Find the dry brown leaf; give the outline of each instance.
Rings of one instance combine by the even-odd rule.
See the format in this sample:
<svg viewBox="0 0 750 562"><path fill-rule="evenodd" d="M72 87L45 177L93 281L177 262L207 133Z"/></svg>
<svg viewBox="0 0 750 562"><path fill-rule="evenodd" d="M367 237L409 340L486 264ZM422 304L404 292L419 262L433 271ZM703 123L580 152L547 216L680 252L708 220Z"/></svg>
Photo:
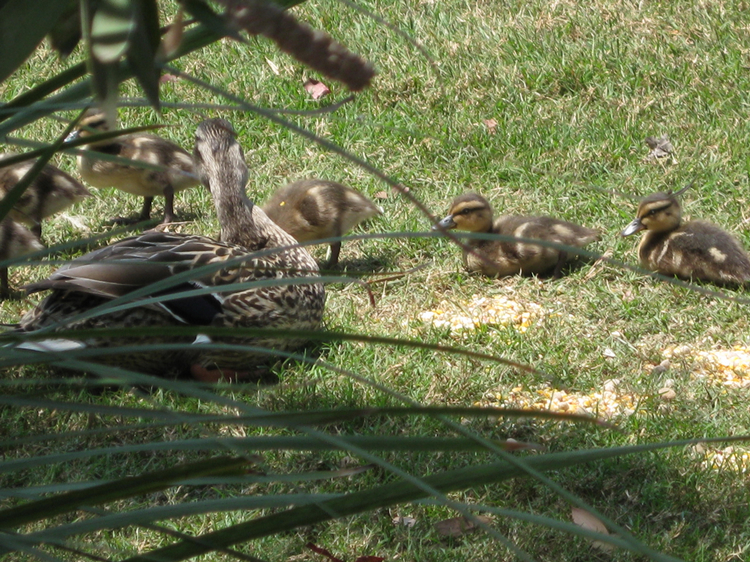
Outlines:
<svg viewBox="0 0 750 562"><path fill-rule="evenodd" d="M585 529L607 535L610 534L604 524L597 518L588 512L582 509L573 507L571 514L574 523ZM614 549L614 545L597 540L593 540L591 543L593 547L606 552L612 551Z"/></svg>
<svg viewBox="0 0 750 562"><path fill-rule="evenodd" d="M495 134L498 123L495 119L486 119L482 122L487 126L489 134Z"/></svg>
<svg viewBox="0 0 750 562"><path fill-rule="evenodd" d="M275 75L279 75L280 74L278 65L269 59L267 57L265 60Z"/></svg>
<svg viewBox="0 0 750 562"><path fill-rule="evenodd" d="M180 79L176 76L171 74L163 74L159 79L159 83L161 84L178 81Z"/></svg>
<svg viewBox="0 0 750 562"><path fill-rule="evenodd" d="M387 199L389 196L387 191L380 191L376 193L375 192L374 197L376 199Z"/></svg>
<svg viewBox="0 0 750 562"><path fill-rule="evenodd" d="M333 562L343 562L341 559L337 558L330 553L327 549L320 547L310 542L306 544L306 547L316 553L320 554L324 556Z"/></svg>
<svg viewBox="0 0 750 562"><path fill-rule="evenodd" d="M184 29L183 13L181 8L177 13L174 20L169 25L167 30L163 36L160 47L160 55L167 59L171 58L177 51L181 43Z"/></svg>
<svg viewBox="0 0 750 562"><path fill-rule="evenodd" d="M672 154L674 148L667 135L664 135L658 138L652 137L646 137L645 142L650 149L650 151L645 160L649 160L666 157Z"/></svg>
<svg viewBox="0 0 750 562"><path fill-rule="evenodd" d="M403 526L409 528L413 527L416 523L416 519L412 517L408 516L397 516L392 519L392 523L396 526Z"/></svg>
<svg viewBox="0 0 750 562"><path fill-rule="evenodd" d="M330 93L330 89L323 83L319 81L312 79L308 79L304 84L304 88L311 96L314 100L318 100Z"/></svg>
<svg viewBox="0 0 750 562"><path fill-rule="evenodd" d="M472 521L463 516L460 517L452 518L441 521L433 525L440 535L453 538L457 538L475 530L478 525ZM475 516L474 518L484 523L491 523L491 518L486 516Z"/></svg>

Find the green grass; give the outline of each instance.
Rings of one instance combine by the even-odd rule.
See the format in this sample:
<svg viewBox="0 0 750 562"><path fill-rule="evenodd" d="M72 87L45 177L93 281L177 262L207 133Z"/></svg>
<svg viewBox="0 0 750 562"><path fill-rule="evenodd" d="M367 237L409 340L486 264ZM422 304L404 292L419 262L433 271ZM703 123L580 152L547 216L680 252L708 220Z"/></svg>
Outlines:
<svg viewBox="0 0 750 562"><path fill-rule="evenodd" d="M434 67L406 40L334 1L310 0L293 12L372 61L380 72L373 86L331 115L285 117L372 164L405 186L438 217L457 194L473 189L489 197L498 212L549 214L603 230L597 251L634 266L637 240L618 236L635 212L632 198L696 182L684 197L686 214L722 225L750 248L747 212L750 189L746 3L531 2L358 2L411 34L433 55ZM615 418L617 429L544 421L468 419L465 426L488 438L536 442L552 452L748 433L748 388L728 388L700 375L695 359L675 357L666 373L650 373L671 345L705 351L749 345L747 305L687 290L608 263L587 264L558 281L513 277L493 281L464 273L458 249L447 239L363 239L344 243L341 262L355 275L426 267L395 281L373 286L378 305L371 307L361 285L330 286L325 325L333 330L457 345L530 365L541 372L532 374L499 364L423 350L354 342L324 342L319 358L422 404L468 406L520 385L587 394L616 379L620 390L638 396L639 413ZM750 495L742 471L707 469L701 449L685 447L610 460L553 473L552 478L657 550L690 561L743 560L750 550ZM275 535L237 548L269 561L323 559L304 548L311 541L348 560L366 554L407 561L514 560L513 555L496 539L479 531L453 540L439 537L432 524L456 514L443 505L418 502ZM248 193L260 203L285 182L312 176L344 182L372 197L385 190L385 215L361 230L369 232L425 231L431 223L407 200L352 163L253 113L203 110L204 115L227 117L236 127L252 173ZM261 38L244 45L227 39L177 62L181 69L263 107L309 110L318 108L301 87L311 73ZM316 365L288 362L275 368L279 385L222 391L225 396L271 411L398 405L401 399L374 386ZM125 453L72 461L0 476L4 489L114 478L203 458L199 452ZM517 302L538 304L548 313L522 333L511 327L488 327L463 337L421 324L418 314L475 295L503 295ZM280 430L216 423L199 427L182 423L4 447L5 459L184 438L286 433ZM125 510L157 504L249 494L334 493L363 490L395 478L378 469L347 478L172 489L106 507ZM584 539L498 515L492 526L537 560L642 560L637 554L597 552ZM45 408L3 407L0 413L2 439L104 428L128 423L127 417ZM549 489L528 478L449 494L454 501L525 511L569 521L571 506ZM187 413L232 413L228 407L167 391L38 389L31 389L57 400L97 405L158 408ZM119 193L100 191L78 206L44 225L49 245L108 230L107 217L138 212L141 200ZM434 418L378 416L324 426L329 434L450 436L451 431ZM74 547L114 559L173 541L154 530L127 528L73 539ZM288 474L336 470L348 465L347 452L259 452L257 472ZM423 477L490 458L485 453L415 453L379 453L385 461ZM161 122L171 125L161 133L189 148L200 113L166 108L162 120L149 108L128 108L120 111L121 122L130 126ZM182 231L216 235L218 227L207 190L195 189L178 195L176 205ZM0 90L7 101L60 69L54 54L42 47ZM165 525L195 535L250 518L248 512L188 516ZM177 103L226 102L183 81L162 85L162 100ZM676 147L675 161L646 162L645 136L667 134ZM49 142L65 124L44 120L19 132L22 138ZM2 322L15 322L38 298L3 303ZM12 269L12 283L18 286L49 274L50 267ZM27 368L7 372L6 377L47 376L43 370ZM396 515L416 517L413 529L392 525ZM668 402L657 396L669 380L677 396ZM342 87L331 83L331 102L347 95ZM64 155L56 163L72 173L73 159ZM139 91L128 82L122 94L138 97ZM493 134L482 121L497 120ZM76 558L51 549L61 559Z"/></svg>

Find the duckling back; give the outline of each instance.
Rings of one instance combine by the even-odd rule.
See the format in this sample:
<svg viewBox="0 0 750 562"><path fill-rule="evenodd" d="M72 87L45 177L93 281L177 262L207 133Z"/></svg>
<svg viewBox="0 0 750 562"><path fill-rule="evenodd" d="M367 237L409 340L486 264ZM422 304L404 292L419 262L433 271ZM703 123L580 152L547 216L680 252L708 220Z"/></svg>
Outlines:
<svg viewBox="0 0 750 562"><path fill-rule="evenodd" d="M470 269L472 264L484 273L489 275L487 268L499 276L517 274L546 274L553 270L556 277L560 275L560 268L573 257L563 250L528 242L517 241L511 242L477 241L479 247L493 257L495 268L490 268L485 264L482 268L478 264L476 258L466 261ZM566 221L546 216L526 216L508 215L497 218L493 225L492 233L519 238L535 239L541 241L580 248L601 239L598 231Z"/></svg>
<svg viewBox="0 0 750 562"><path fill-rule="evenodd" d="M36 227L42 220L59 212L91 195L87 189L70 175L51 164L47 164L27 188L9 215L15 220ZM4 195L12 189L34 165L34 161L27 161L9 166L0 168L0 195ZM6 157L11 154L1 154L0 161Z"/></svg>
<svg viewBox="0 0 750 562"><path fill-rule="evenodd" d="M711 282L721 285L745 285L750 283L750 259L747 253L734 237L720 228L707 222L695 220L684 223L678 229L668 232L647 232L642 238L638 251L641 264L644 268L669 276L675 276L688 280L692 279Z"/></svg>
<svg viewBox="0 0 750 562"><path fill-rule="evenodd" d="M342 236L360 223L382 213L382 209L362 194L345 185L330 181L315 179L307 179L291 183L275 192L263 208L267 215L285 231L292 235L299 243ZM331 244L331 258L327 265L331 266L336 264L340 250L340 241Z"/></svg>

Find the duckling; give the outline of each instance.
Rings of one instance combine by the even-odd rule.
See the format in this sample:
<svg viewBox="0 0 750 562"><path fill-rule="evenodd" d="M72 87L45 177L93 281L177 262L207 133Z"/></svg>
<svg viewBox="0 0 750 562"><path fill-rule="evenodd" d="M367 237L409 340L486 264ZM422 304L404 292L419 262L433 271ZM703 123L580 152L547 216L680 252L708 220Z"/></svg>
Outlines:
<svg viewBox="0 0 750 562"><path fill-rule="evenodd" d="M628 236L642 230L646 230L639 244L638 253L642 267L667 276L675 276L688 280L692 279L711 282L722 285L741 285L750 283L750 257L733 236L713 224L696 220L683 222L681 207L678 198L689 186L677 192L660 192L649 195L640 202L635 219L621 232L622 236Z"/></svg>
<svg viewBox="0 0 750 562"><path fill-rule="evenodd" d="M438 223L442 228L463 230L479 233L488 233L535 239L581 248L592 242L600 240L598 231L565 221L545 216L523 216L509 215L498 217L493 223L493 212L488 200L474 192L455 197L448 215ZM560 277L563 265L568 261L568 253L562 250L524 242L515 242L476 239L466 241L472 251L464 253L464 263L470 271L494 277L522 274L545 274L552 270L555 278Z"/></svg>
<svg viewBox="0 0 750 562"><path fill-rule="evenodd" d="M304 242L342 236L361 222L383 213L383 210L366 197L353 189L339 183L317 179L307 179L294 182L276 191L269 201L262 208L270 218L299 242ZM330 257L324 267L329 268L336 266L340 255L341 241L330 243Z"/></svg>
<svg viewBox="0 0 750 562"><path fill-rule="evenodd" d="M174 222L174 193L198 185L198 180L195 174L191 155L176 144L155 135L143 133L136 133L128 135L90 144L83 146L90 152L76 156L78 169L85 181L94 187L103 188L114 187L122 191L144 197L144 203L138 221L144 221L150 218L152 202L155 196L165 196L164 223ZM108 131L106 116L101 110L91 109L86 112L80 123L80 127L70 136L69 140L86 137L96 132ZM105 160L96 157L97 153L110 155L146 163L152 166L159 166L160 170ZM120 223L124 219L115 219Z"/></svg>
<svg viewBox="0 0 750 562"><path fill-rule="evenodd" d="M11 217L6 217L0 223L0 262L12 259L37 251L42 250L44 247L38 239L35 234L16 222ZM0 270L0 298L6 299L10 296L8 273L8 267L2 267Z"/></svg>
<svg viewBox="0 0 750 562"><path fill-rule="evenodd" d="M221 227L221 241L203 236L164 232L153 230L121 241L78 258L43 281L27 286L30 293L48 289L52 291L37 307L22 318L19 329L26 332L42 329L75 329L176 326L202 326L280 330L313 330L319 328L325 304L324 286L314 280L319 274L318 266L310 254L274 223L244 195L248 171L232 125L223 119L208 119L197 128L194 156L201 182L210 190ZM304 343L303 339L269 335L214 337L145 337L128 339L126 343L193 343L177 350L98 356L90 360L156 375L173 376L188 374L202 381L248 377L251 367L268 361L269 355L240 346L286 350L295 349ZM225 264L221 269L208 272L198 270L193 277L154 295L175 294L175 299L81 319L75 317L94 308L178 273L189 272L208 264ZM84 340L45 340L30 348L40 350L114 347L121 342L105 337L94 339L88 337ZM292 283L238 289L232 284L291 278ZM200 288L214 289L208 294L180 296L183 292ZM207 349L206 342L235 345L235 349ZM282 247L287 249L260 256L255 253Z"/></svg>
<svg viewBox="0 0 750 562"><path fill-rule="evenodd" d="M41 221L67 208L91 195L87 189L70 175L51 164L47 164L27 188L10 213L10 217L31 227L33 233L40 239L42 232ZM5 195L13 188L34 165L33 160L2 167L2 160L14 154L11 153L0 154L0 195Z"/></svg>

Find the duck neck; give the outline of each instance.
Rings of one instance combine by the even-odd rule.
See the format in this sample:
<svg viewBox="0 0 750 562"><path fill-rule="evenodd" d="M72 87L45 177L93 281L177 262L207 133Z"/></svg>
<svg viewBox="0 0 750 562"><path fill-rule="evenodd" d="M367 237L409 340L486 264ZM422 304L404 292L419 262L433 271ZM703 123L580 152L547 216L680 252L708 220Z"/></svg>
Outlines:
<svg viewBox="0 0 750 562"><path fill-rule="evenodd" d="M223 181L211 182L210 189L213 197L218 219L221 226L221 238L223 242L242 245L252 249L256 249L247 246L258 246L263 244L262 240L258 240L258 244L248 244L249 234L257 231L253 213L254 203L247 198L245 191L245 185L247 177L247 171L238 169L231 166L226 166L224 171L228 177L224 176Z"/></svg>

